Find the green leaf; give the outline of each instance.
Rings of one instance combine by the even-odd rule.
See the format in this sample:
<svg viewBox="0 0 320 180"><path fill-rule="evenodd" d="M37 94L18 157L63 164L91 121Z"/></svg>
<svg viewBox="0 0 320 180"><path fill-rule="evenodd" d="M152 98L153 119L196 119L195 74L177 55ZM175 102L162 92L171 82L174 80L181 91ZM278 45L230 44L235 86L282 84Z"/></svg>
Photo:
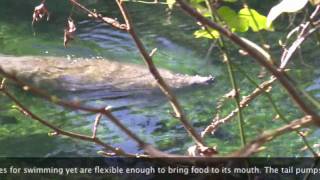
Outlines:
<svg viewBox="0 0 320 180"><path fill-rule="evenodd" d="M226 6L223 6L219 8L217 12L218 12L219 15L224 21L232 31L245 32L248 30L249 26L248 22L247 20L240 17L238 15L235 11L230 8Z"/></svg>
<svg viewBox="0 0 320 180"><path fill-rule="evenodd" d="M247 20L248 23L250 28L255 32L265 29L266 30L272 30L272 29L267 27L266 25L267 20L266 16L261 15L260 13L253 9L245 8L244 8L239 11L239 17L244 19Z"/></svg>
<svg viewBox="0 0 320 180"><path fill-rule="evenodd" d="M194 9L195 9L201 14L205 17L212 17L212 15L208 9L207 7L200 3L204 2L204 0L191 0L190 3Z"/></svg>
<svg viewBox="0 0 320 180"><path fill-rule="evenodd" d="M191 0L191 3L200 3L205 2L205 0Z"/></svg>
<svg viewBox="0 0 320 180"><path fill-rule="evenodd" d="M166 0L167 3L169 8L172 9L174 4L176 3L176 0Z"/></svg>
<svg viewBox="0 0 320 180"><path fill-rule="evenodd" d="M200 29L202 30L198 30L194 32L195 39L196 38L201 38L216 39L220 37L220 36L219 32L215 30L211 29L210 30L209 28L210 32L209 34L206 30Z"/></svg>

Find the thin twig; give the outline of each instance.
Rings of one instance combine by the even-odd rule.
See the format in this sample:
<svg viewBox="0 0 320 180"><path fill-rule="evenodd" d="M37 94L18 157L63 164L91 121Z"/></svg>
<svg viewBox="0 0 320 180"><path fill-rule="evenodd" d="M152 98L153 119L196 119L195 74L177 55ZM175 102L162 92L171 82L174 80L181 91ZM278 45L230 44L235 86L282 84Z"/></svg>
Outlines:
<svg viewBox="0 0 320 180"><path fill-rule="evenodd" d="M129 2L140 3L145 4L156 5L154 4L168 5L168 3L164 2L160 2L160 0L155 0L150 2L150 1L135 0L122 0L125 2Z"/></svg>
<svg viewBox="0 0 320 180"><path fill-rule="evenodd" d="M291 132L310 125L314 122L319 121L319 119L314 119L319 117L317 117L305 116L305 117L293 121L289 124L283 126L271 132L267 132L263 134L249 143L243 148L235 153L231 153L230 157L247 157L257 152L262 145L274 139L279 136L289 132Z"/></svg>
<svg viewBox="0 0 320 180"><path fill-rule="evenodd" d="M158 49L156 48L155 48L150 52L149 56L152 57L154 56Z"/></svg>
<svg viewBox="0 0 320 180"><path fill-rule="evenodd" d="M93 132L92 137L94 140L97 136L97 131L100 121L102 117L102 114L100 113L96 116L93 128Z"/></svg>
<svg viewBox="0 0 320 180"><path fill-rule="evenodd" d="M0 90L4 89L5 87L6 78L2 78L2 80L0 86Z"/></svg>
<svg viewBox="0 0 320 180"><path fill-rule="evenodd" d="M85 12L88 13L89 17L96 18L94 19L100 20L107 24L108 24L117 29L122 30L126 30L127 28L125 24L122 24L118 22L115 18L111 18L106 16L102 16L102 15L92 11L86 8L86 7L79 3L75 0L69 0L70 2L78 7Z"/></svg>

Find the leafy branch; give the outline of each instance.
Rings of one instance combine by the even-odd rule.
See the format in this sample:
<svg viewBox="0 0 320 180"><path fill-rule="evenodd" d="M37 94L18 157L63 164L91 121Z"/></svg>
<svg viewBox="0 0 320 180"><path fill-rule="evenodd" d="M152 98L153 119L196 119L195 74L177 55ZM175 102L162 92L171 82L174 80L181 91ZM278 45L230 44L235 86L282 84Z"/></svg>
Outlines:
<svg viewBox="0 0 320 180"><path fill-rule="evenodd" d="M270 73L276 77L297 105L305 114L317 117L317 113L312 110L306 102L302 99L303 95L296 89L291 81L287 77L286 73L278 69L269 62L274 62L268 54L268 53L264 51L259 46L248 40L240 37L218 24L206 18L201 14L188 5L185 1L181 0L177 0L182 9L195 19L203 24L208 26L218 31L218 32L226 37L245 51L252 57L262 66L266 68ZM320 122L316 123L320 124Z"/></svg>

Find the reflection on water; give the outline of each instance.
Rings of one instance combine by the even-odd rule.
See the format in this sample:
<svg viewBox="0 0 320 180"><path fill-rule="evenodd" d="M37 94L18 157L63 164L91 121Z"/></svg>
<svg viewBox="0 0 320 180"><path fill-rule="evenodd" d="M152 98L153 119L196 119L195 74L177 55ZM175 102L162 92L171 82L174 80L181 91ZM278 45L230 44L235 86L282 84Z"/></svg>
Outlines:
<svg viewBox="0 0 320 180"><path fill-rule="evenodd" d="M314 84L313 84L307 88L305 89L308 91L320 91L320 78L318 78L314 80ZM320 98L320 93L318 93L317 92L316 97Z"/></svg>
<svg viewBox="0 0 320 180"><path fill-rule="evenodd" d="M79 37L84 40L87 40L94 41L100 45L98 46L100 46L108 51L121 54L122 53L131 53L136 51L136 49L132 41L131 42L131 37L125 32L116 30L112 28L111 28L104 24L86 20L87 21L83 21L79 22L79 31L77 35L77 37Z"/></svg>

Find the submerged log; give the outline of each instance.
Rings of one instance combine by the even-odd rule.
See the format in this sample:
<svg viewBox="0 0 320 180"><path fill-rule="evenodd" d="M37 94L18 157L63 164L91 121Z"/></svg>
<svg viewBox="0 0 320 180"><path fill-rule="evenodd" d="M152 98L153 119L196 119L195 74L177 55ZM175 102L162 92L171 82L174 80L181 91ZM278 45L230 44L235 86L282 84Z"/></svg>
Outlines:
<svg viewBox="0 0 320 180"><path fill-rule="evenodd" d="M71 60L63 57L45 57L25 56L21 57L9 56L0 56L0 65L6 72L14 74L19 78L33 84L38 87L68 91L78 91L89 90L110 89L110 91L118 90L120 91L143 90L153 90L158 89L155 80L149 72L147 68L142 65L133 64L113 61L105 59L75 59ZM196 85L206 85L211 84L214 80L213 76L203 77L198 75L194 76L178 74L172 72L164 69L159 69L160 74L165 79L169 86L175 89Z"/></svg>

